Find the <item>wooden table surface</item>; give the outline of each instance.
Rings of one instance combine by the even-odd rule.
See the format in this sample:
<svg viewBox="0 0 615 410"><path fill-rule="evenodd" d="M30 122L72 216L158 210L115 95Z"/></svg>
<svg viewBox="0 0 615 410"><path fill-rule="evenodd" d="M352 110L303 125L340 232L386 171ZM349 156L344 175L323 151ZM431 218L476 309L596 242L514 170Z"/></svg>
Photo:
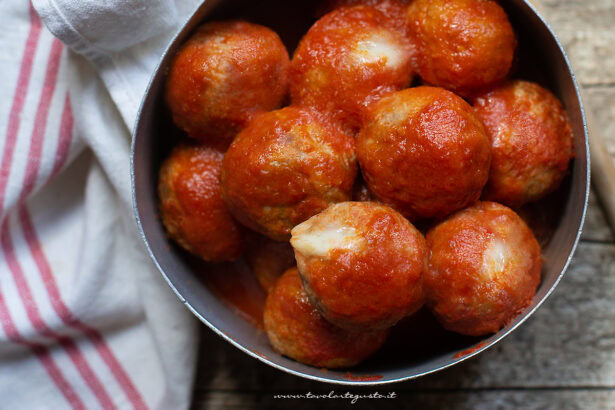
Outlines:
<svg viewBox="0 0 615 410"><path fill-rule="evenodd" d="M358 389L313 382L278 371L247 356L203 327L200 358L194 392L194 409L282 408L344 408L348 407L406 409L438 408L473 409L520 409L543 408L566 409L615 409L615 240L607 226L600 206L592 192L583 235L571 266L555 291L533 317L511 335L491 349L455 367L417 380L372 388ZM544 13L567 50L579 81L586 90L586 106L595 113L596 126L602 129L611 154L615 157L615 0L544 0ZM360 394L396 392L398 398L389 400L360 400L353 406L349 400L290 400L274 399L274 394L328 393L332 390L341 394L348 392Z"/></svg>

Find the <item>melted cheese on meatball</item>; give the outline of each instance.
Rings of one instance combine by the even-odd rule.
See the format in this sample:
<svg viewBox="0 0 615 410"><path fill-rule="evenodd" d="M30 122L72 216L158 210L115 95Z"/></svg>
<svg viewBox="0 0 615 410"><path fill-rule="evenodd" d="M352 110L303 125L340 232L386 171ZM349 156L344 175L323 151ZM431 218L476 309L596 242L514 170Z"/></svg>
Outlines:
<svg viewBox="0 0 615 410"><path fill-rule="evenodd" d="M291 243L295 250L304 256L325 257L334 249L338 250L357 251L365 246L365 239L358 233L354 227L345 226L334 220L327 221L327 223L322 223L314 224L309 220L293 228Z"/></svg>
<svg viewBox="0 0 615 410"><path fill-rule="evenodd" d="M383 33L374 33L367 38L357 42L353 56L359 64L376 64L384 60L386 68L395 69L406 63L407 58L402 47L388 36Z"/></svg>
<svg viewBox="0 0 615 410"><path fill-rule="evenodd" d="M488 245L483 255L481 274L485 280L494 280L499 276L504 273L507 267L514 255L510 245L499 239L493 239Z"/></svg>

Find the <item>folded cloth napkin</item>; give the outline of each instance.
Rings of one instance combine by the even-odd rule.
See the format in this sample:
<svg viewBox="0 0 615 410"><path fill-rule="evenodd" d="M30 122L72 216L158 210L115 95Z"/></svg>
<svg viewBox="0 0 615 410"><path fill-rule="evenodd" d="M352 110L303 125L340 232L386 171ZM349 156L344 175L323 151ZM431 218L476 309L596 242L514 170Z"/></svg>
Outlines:
<svg viewBox="0 0 615 410"><path fill-rule="evenodd" d="M19 0L5 0L0 3L3 34L0 38L0 81L6 97L0 100L0 157L0 408L13 409L111 408L124 409L179 409L189 407L196 361L197 323L163 282L144 251L132 217L129 172L130 133L147 82L168 40L201 1L195 0L33 0L32 4Z"/></svg>

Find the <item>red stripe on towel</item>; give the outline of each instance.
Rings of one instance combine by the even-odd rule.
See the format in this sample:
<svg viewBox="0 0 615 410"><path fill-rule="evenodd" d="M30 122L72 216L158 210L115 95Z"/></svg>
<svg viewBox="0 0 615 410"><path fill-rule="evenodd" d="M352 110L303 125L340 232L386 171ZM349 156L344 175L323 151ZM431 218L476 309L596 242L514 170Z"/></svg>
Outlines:
<svg viewBox="0 0 615 410"><path fill-rule="evenodd" d="M76 318L62 299L55 277L38 238L32 219L26 206L22 204L19 208L19 219L22 226L25 238L37 267L53 308L56 313L65 324L81 331L94 345L98 353L106 364L135 409L142 410L147 408L144 400L125 370L113 353L100 333L95 329L90 327ZM52 176L60 170L67 158L72 137L73 125L72 107L67 93L60 126L60 135L53 168ZM39 169L33 167L30 171L34 173L30 180L35 180ZM33 165L39 162L32 162Z"/></svg>
<svg viewBox="0 0 615 410"><path fill-rule="evenodd" d="M74 341L68 337L60 335L49 328L43 320L38 307L31 291L26 281L25 276L19 263L10 236L10 228L9 223L10 219L6 218L0 230L0 246L2 250L18 291L19 296L25 308L28 318L37 332L43 336L54 340L58 342L66 352L78 371L92 391L101 405L105 409L114 409L115 407L110 397L97 377L87 362L84 356Z"/></svg>
<svg viewBox="0 0 615 410"><path fill-rule="evenodd" d="M67 92L65 97L64 106L62 113L59 132L58 141L53 168L49 177L49 181L55 177L67 160L74 133L73 134L74 120L69 94Z"/></svg>
<svg viewBox="0 0 615 410"><path fill-rule="evenodd" d="M36 111L33 131L32 131L27 165L20 197L20 201L24 201L32 191L39 173L41 157L47 121L52 99L57 82L60 60L63 49L62 43L55 37L52 43L39 104Z"/></svg>
<svg viewBox="0 0 615 410"><path fill-rule="evenodd" d="M60 335L53 331L44 323L15 253L10 235L9 218L5 218L0 229L0 244L28 317L34 328L42 335L56 340L67 353L69 357L86 383L91 389L102 407L106 409L114 409L115 407L104 387L89 365L75 342L70 338ZM63 44L54 38L51 48L47 66L41 95L35 117L35 122L31 137L30 149L24 182L19 196L20 202L24 200L34 187L40 166L40 159L48 114L56 84ZM4 198L12 164L16 141L19 129L19 118L23 109L26 94L32 70L32 63L40 34L40 21L30 5L31 27L35 28L35 36L29 35L20 72L17 90L9 119L14 121L9 126L7 132L7 143L3 155L3 161L0 170L0 199L4 205ZM31 37L36 40L32 45L30 41Z"/></svg>
<svg viewBox="0 0 615 410"><path fill-rule="evenodd" d="M17 81L17 85L12 104L9 116L5 144L0 165L0 212L4 207L4 201L9 177L20 124L20 118L24 105L31 76L34 58L41 30L41 24L40 20L30 5L30 29L28 35Z"/></svg>
<svg viewBox="0 0 615 410"><path fill-rule="evenodd" d="M45 255L39 240L29 213L26 207L24 206L19 208L19 218L24 231L24 235L39 271L44 285L50 298L53 308L64 323L83 332L94 345L100 356L109 368L135 409L141 410L147 407L141 395L130 378L105 341L102 335L95 329L78 320L72 313L64 302L61 296L50 265Z"/></svg>
<svg viewBox="0 0 615 410"><path fill-rule="evenodd" d="M0 212L3 208L5 195L11 168L12 161L19 129L20 118L24 105L31 76L34 58L41 30L41 22L30 4L30 26L22 59L16 87L9 115L5 144L0 165ZM0 290L0 322L7 337L10 341L27 346L39 360L56 386L74 410L86 409L84 405L64 376L45 347L25 341L19 333L12 318Z"/></svg>
<svg viewBox="0 0 615 410"><path fill-rule="evenodd" d="M38 359L47 372L49 376L74 410L85 410L86 408L84 404L72 387L68 382L51 356L47 348L41 345L25 341L20 335L11 317L1 292L0 290L0 323L8 339L14 343L21 344L29 348Z"/></svg>

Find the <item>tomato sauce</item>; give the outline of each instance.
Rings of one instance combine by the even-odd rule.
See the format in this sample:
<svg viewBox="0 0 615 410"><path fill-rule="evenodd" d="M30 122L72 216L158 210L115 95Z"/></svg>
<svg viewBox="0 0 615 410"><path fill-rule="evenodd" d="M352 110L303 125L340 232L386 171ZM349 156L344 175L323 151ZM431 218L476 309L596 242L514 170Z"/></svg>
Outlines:
<svg viewBox="0 0 615 410"><path fill-rule="evenodd" d="M245 320L257 327L259 329L264 330L263 319L264 308L266 299L266 294L254 275L242 260L233 263L213 264L203 266L199 269L202 273L200 276L208 288L224 303L233 311Z"/></svg>
<svg viewBox="0 0 615 410"><path fill-rule="evenodd" d="M484 347L489 343L486 342L481 342L474 346L457 353L452 357L456 359L464 357L473 353L479 350Z"/></svg>

